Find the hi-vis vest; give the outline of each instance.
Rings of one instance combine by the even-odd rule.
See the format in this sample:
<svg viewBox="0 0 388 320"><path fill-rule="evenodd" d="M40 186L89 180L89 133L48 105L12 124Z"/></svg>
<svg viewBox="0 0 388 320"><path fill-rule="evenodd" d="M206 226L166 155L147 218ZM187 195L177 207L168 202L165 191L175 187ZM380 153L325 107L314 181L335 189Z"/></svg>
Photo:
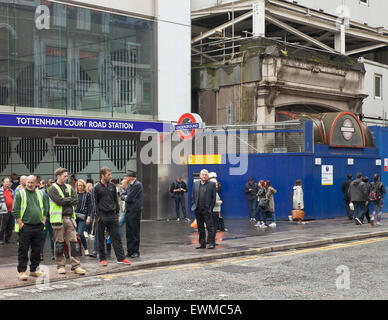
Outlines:
<svg viewBox="0 0 388 320"><path fill-rule="evenodd" d="M20 216L21 221L22 220L24 213L27 207L27 197L25 189L21 189L19 192L21 197ZM43 222L44 214L43 196L40 190L35 189L35 192L37 196L41 212L41 217ZM17 223L15 223L15 232L19 232L19 224Z"/></svg>
<svg viewBox="0 0 388 320"><path fill-rule="evenodd" d="M50 206L49 212L50 216L50 223L61 223L62 225L62 211L63 207L57 204L50 198L50 202L49 200ZM50 187L55 187L62 198L65 198L64 194L61 189L56 182ZM67 184L66 184L70 197L71 195L71 186ZM75 211L75 207L73 205L73 213L72 218L76 219Z"/></svg>

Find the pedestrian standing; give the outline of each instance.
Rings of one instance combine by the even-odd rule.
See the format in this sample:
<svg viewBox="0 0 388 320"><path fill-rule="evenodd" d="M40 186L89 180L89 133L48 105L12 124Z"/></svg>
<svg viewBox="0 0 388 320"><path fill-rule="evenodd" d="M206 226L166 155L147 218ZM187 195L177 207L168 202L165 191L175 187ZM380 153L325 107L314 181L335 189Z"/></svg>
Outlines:
<svg viewBox="0 0 388 320"><path fill-rule="evenodd" d="M198 228L199 238L199 242L200 246L195 249L206 249L206 239L205 222L208 233L209 246L208 249L214 249L215 247L214 240L215 238L213 233L215 233L212 218L212 212L216 202L216 184L209 181L208 172L205 168L200 173L200 180L194 182L193 186L192 195L192 205L191 209L195 212Z"/></svg>
<svg viewBox="0 0 388 320"><path fill-rule="evenodd" d="M356 180L352 181L349 187L349 190L350 200L353 207L353 213L354 221L356 225L362 225L362 222L365 211L365 200L367 196L367 187L363 181L362 180L362 173L358 173L356 177Z"/></svg>
<svg viewBox="0 0 388 320"><path fill-rule="evenodd" d="M119 201L120 211L119 223L120 231L120 235L122 239L124 236L123 228L125 224L125 200L121 200L121 196L124 194L126 194L126 190L128 186L128 181L125 179L123 179L120 185L120 189L119 194L120 196L118 200Z"/></svg>
<svg viewBox="0 0 388 320"><path fill-rule="evenodd" d="M76 183L77 199L77 205L75 209L77 228L77 232L80 236L81 241L84 248L84 253L86 256L89 255L88 246L84 233L86 228L86 226L90 224L91 208L91 194L86 191L86 182L82 179L78 179Z"/></svg>
<svg viewBox="0 0 388 320"><path fill-rule="evenodd" d="M219 194L216 192L216 200L215 205L212 212L212 217L214 230L213 235L214 233L214 242L213 242L216 246L216 236L219 224L219 218L221 210L222 201L220 198ZM209 173L209 180L214 183L216 184L216 191L217 189L217 177L215 173L214 172L210 172L212 173Z"/></svg>
<svg viewBox="0 0 388 320"><path fill-rule="evenodd" d="M260 180L258 184L258 190L256 196L257 201L255 219L258 222L254 225L256 226L265 228L266 226L264 223L264 217L265 213L264 208L260 205L262 201L266 198L266 193L265 182L264 180Z"/></svg>
<svg viewBox="0 0 388 320"><path fill-rule="evenodd" d="M299 180L296 180L293 188L292 195L293 209L296 210L303 210L304 208L304 194L302 185L303 183L301 179L297 179ZM291 221L293 220L292 216L293 215L289 216L289 220Z"/></svg>
<svg viewBox="0 0 388 320"><path fill-rule="evenodd" d="M136 172L128 170L124 178L128 181L128 186L125 194L122 195L126 204L125 206L126 210L125 216L126 222L126 229L127 251L127 257L136 258L140 256L139 245L140 247L140 226L141 216L143 205L143 187L141 182L137 178Z"/></svg>
<svg viewBox="0 0 388 320"><path fill-rule="evenodd" d="M248 204L250 219L251 222L256 222L255 216L257 203L257 199L258 185L255 183L253 178L249 178L248 183L245 185L244 190L245 193L248 201Z"/></svg>
<svg viewBox="0 0 388 320"><path fill-rule="evenodd" d="M50 244L52 256L52 260L55 260L54 250L53 231L48 214L45 221L45 226L43 234L43 236L41 248L40 260L43 261L44 257L44 247L47 234L49 234ZM49 208L49 202L48 189L49 191L48 181L42 179L39 190L41 191L43 195L43 199L46 203L48 208Z"/></svg>
<svg viewBox="0 0 388 320"><path fill-rule="evenodd" d="M93 223L94 221L94 216L93 212L91 212L90 217L90 222L87 226L86 224L86 233L85 238L92 240L94 240L95 237L94 232L94 228L95 224ZM93 184L89 182L89 184L87 181L86 186L86 192L88 192L91 194L92 194ZM89 180L91 179L86 179Z"/></svg>
<svg viewBox="0 0 388 320"><path fill-rule="evenodd" d="M9 244L12 236L12 231L14 227L14 218L12 215L13 198L13 194L11 188L10 189L11 184L11 180L7 177L2 180L3 184L0 190L0 206L3 206L0 209L0 244Z"/></svg>
<svg viewBox="0 0 388 320"><path fill-rule="evenodd" d="M69 254L70 262L72 266L71 270L76 274L84 275L86 271L80 267L80 250L76 234L76 222L75 207L77 204L77 195L74 189L68 184L66 182L68 178L68 170L65 168L59 168L55 171L56 181L50 188L49 192L50 204L49 211L51 224L53 229L54 241L55 260L57 267L58 274L66 274L66 258L64 253L65 243L69 249Z"/></svg>
<svg viewBox="0 0 388 320"><path fill-rule="evenodd" d="M266 219L267 219L266 215L270 215L272 220L272 223L268 226L272 228L276 227L276 220L275 209L274 194L278 193L276 189L272 187L271 182L272 181L268 180L266 182L266 197L268 200L268 208L265 213L264 216L265 218L264 223L266 226Z"/></svg>
<svg viewBox="0 0 388 320"><path fill-rule="evenodd" d="M186 220L190 221L190 220L187 216L186 211L186 207L185 194L187 191L187 186L185 182L183 180L181 176L179 176L175 182L173 182L170 188L170 192L172 196L172 197L175 201L176 213L177 221L181 220L180 219L180 207L182 208L183 218Z"/></svg>
<svg viewBox="0 0 388 320"><path fill-rule="evenodd" d="M371 187L370 191L369 198L372 203L373 207L373 213L371 219L371 226L379 226L381 225L382 215L382 208L384 204L384 195L386 192L384 184L380 179L380 175L379 174L375 174L373 178L373 182L371 183Z"/></svg>
<svg viewBox="0 0 388 320"><path fill-rule="evenodd" d="M364 181L366 192L364 193L365 199L364 197L365 202L365 206L364 215L361 220L362 223L364 223L364 217L366 218L368 223L370 223L370 214L369 209L370 205L369 196L371 188L371 186L369 182L369 178L366 176L362 178L363 183Z"/></svg>
<svg viewBox="0 0 388 320"><path fill-rule="evenodd" d="M26 187L16 194L12 213L16 220L15 231L20 233L18 252L18 264L17 268L19 280L26 281L28 278L26 274L27 266L29 258L29 250L31 250L30 257L30 276L35 277L45 277L44 273L38 270L40 262L40 253L43 236L43 231L48 210L47 202L44 201L42 192L36 188L36 177L31 175L27 178Z"/></svg>
<svg viewBox="0 0 388 320"><path fill-rule="evenodd" d="M92 206L96 209L91 209L94 211L97 218L97 234L98 248L100 260L100 264L107 267L107 263L105 249L105 238L104 240L105 229L107 229L116 255L117 263L130 264L132 263L126 259L122 245L119 230L119 207L116 187L111 181L112 173L111 169L107 167L103 167L100 171L100 181L95 184L92 193Z"/></svg>
<svg viewBox="0 0 388 320"><path fill-rule="evenodd" d="M342 191L344 194L344 199L346 207L346 212L349 220L352 220L353 218L353 213L349 206L350 202L349 188L351 181L352 183L353 176L350 174L347 175L347 180L344 181L342 185Z"/></svg>

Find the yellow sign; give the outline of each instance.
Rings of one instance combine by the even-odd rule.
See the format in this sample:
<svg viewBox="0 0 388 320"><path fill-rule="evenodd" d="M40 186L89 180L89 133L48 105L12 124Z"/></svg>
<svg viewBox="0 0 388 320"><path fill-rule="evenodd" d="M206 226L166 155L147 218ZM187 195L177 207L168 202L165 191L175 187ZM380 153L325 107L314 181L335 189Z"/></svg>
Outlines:
<svg viewBox="0 0 388 320"><path fill-rule="evenodd" d="M190 166L191 165L208 164L221 164L221 154L211 154L209 155L189 155L188 161Z"/></svg>

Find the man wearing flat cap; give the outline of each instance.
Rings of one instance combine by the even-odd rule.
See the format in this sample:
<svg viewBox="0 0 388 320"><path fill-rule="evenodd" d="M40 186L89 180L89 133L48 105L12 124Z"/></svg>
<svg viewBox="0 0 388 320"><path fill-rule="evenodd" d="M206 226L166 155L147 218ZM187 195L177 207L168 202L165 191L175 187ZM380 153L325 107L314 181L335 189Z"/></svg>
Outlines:
<svg viewBox="0 0 388 320"><path fill-rule="evenodd" d="M125 215L126 229L127 251L127 257L136 258L140 256L139 248L140 240L140 227L141 213L143 206L143 187L141 182L137 178L136 172L129 170L125 173L125 178L128 182L128 186L126 191L122 194L121 198L125 203Z"/></svg>

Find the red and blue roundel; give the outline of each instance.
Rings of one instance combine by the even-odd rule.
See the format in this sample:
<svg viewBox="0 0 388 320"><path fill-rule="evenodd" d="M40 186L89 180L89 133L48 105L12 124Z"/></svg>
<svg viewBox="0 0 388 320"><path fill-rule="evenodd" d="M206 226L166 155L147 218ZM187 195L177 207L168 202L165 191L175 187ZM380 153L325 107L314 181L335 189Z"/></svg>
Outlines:
<svg viewBox="0 0 388 320"><path fill-rule="evenodd" d="M183 140L189 140L193 138L197 129L199 129L202 122L202 121L201 117L197 114L193 113L185 113L180 117L176 126L175 125L175 129Z"/></svg>

